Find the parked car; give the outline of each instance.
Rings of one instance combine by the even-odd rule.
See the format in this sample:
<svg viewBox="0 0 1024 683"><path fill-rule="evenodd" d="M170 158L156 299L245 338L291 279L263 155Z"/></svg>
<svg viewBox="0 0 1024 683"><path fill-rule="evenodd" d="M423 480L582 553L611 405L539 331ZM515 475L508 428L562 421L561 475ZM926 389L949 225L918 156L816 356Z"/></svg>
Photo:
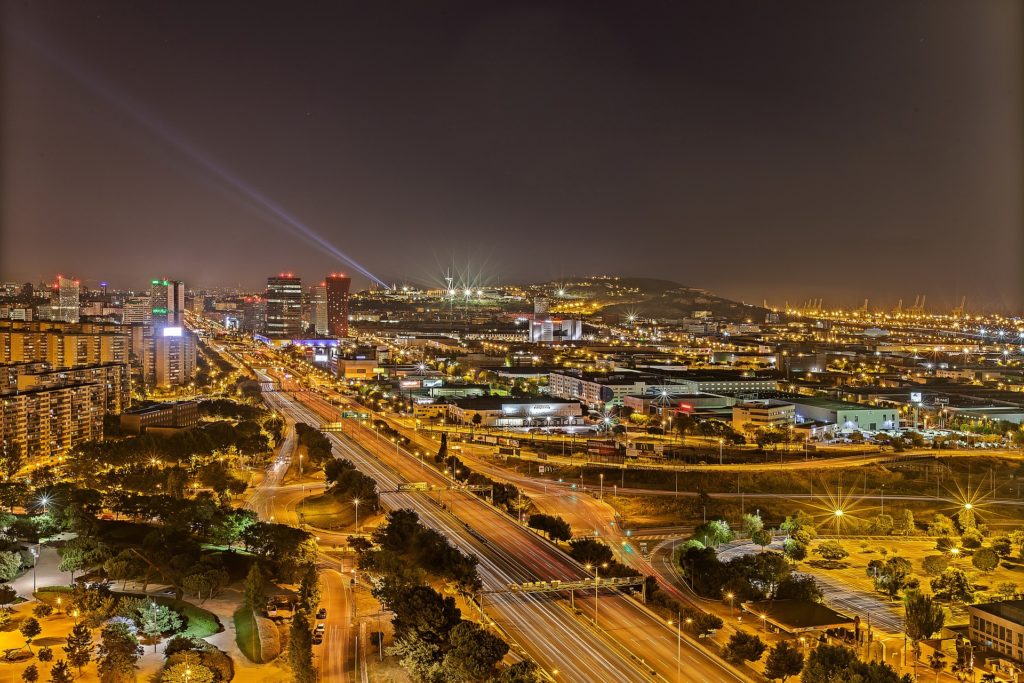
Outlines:
<svg viewBox="0 0 1024 683"><path fill-rule="evenodd" d="M326 619L327 613L327 612L326 608L322 607L317 611L316 615L316 619Z"/></svg>

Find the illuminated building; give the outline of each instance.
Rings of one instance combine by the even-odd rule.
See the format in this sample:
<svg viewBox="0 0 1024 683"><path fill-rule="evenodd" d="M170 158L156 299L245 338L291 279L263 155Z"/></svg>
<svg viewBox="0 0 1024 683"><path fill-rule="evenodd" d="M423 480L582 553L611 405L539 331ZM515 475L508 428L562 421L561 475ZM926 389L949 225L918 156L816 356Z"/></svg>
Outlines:
<svg viewBox="0 0 1024 683"><path fill-rule="evenodd" d="M732 409L732 423L735 430L742 433L750 433L760 429L784 429L794 424L796 407L792 403L771 399L765 400L755 400L735 404Z"/></svg>
<svg viewBox="0 0 1024 683"><path fill-rule="evenodd" d="M168 325L174 327L181 326L183 322L183 313L185 309L185 289L182 281L171 281L164 279L151 280L150 302L152 318L152 325L157 326Z"/></svg>
<svg viewBox="0 0 1024 683"><path fill-rule="evenodd" d="M49 458L65 454L73 447L85 441L101 439L103 435L104 389L99 383L74 383L51 387L42 387L21 391L16 390L0 393L0 450L16 450L24 459Z"/></svg>
<svg viewBox="0 0 1024 683"><path fill-rule="evenodd" d="M267 311L266 332L267 336L273 339L290 339L302 336L302 292L301 279L290 274L267 278Z"/></svg>
<svg viewBox="0 0 1024 683"><path fill-rule="evenodd" d="M455 399L448 407L448 419L455 423L473 424L474 415L480 415L480 426L493 427L523 427L530 426L547 427L557 427L582 424L582 409L579 402L565 400L482 396L477 398Z"/></svg>
<svg viewBox="0 0 1024 683"><path fill-rule="evenodd" d="M122 310L122 324L150 324L152 320L152 312L149 299L144 297L138 297L127 300L123 305Z"/></svg>
<svg viewBox="0 0 1024 683"><path fill-rule="evenodd" d="M32 361L46 361L53 369L105 363L129 363L131 351L131 338L128 329L120 325L95 323L67 323L44 321L0 321L0 363L14 363Z"/></svg>
<svg viewBox="0 0 1024 683"><path fill-rule="evenodd" d="M242 312L241 327L242 331L261 335L266 334L267 316L267 303L265 299L260 297L245 297L242 304Z"/></svg>
<svg viewBox="0 0 1024 683"><path fill-rule="evenodd" d="M52 319L75 324L80 321L80 282L58 275L51 301L52 309Z"/></svg>
<svg viewBox="0 0 1024 683"><path fill-rule="evenodd" d="M325 283L313 288L312 301L312 306L313 312L312 319L314 330L317 335L327 335L328 331L328 308L327 291Z"/></svg>
<svg viewBox="0 0 1024 683"><path fill-rule="evenodd" d="M145 383L160 388L168 388L188 384L193 378L196 372L196 343L194 335L189 331L179 326L152 327L144 345L143 368L143 375Z"/></svg>
<svg viewBox="0 0 1024 683"><path fill-rule="evenodd" d="M335 337L348 337L349 302L349 292L352 279L341 274L331 274L325 278L327 310L327 324L328 334Z"/></svg>

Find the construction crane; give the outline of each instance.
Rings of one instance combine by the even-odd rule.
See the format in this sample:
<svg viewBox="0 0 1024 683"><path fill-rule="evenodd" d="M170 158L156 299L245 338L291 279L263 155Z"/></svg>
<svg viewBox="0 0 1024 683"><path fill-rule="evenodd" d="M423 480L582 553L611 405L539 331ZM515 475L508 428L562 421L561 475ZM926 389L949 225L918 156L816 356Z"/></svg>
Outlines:
<svg viewBox="0 0 1024 683"><path fill-rule="evenodd" d="M963 317L965 312L966 296L963 296L959 305L952 312L952 316L956 318Z"/></svg>
<svg viewBox="0 0 1024 683"><path fill-rule="evenodd" d="M892 310L892 314L897 316L902 315L903 311L903 300L899 299L896 307Z"/></svg>
<svg viewBox="0 0 1024 683"><path fill-rule="evenodd" d="M862 306L854 311L854 314L860 314L865 315L869 314L869 310L868 305L870 300L866 298L864 301Z"/></svg>
<svg viewBox="0 0 1024 683"><path fill-rule="evenodd" d="M917 315L923 315L925 311L925 307L926 295L918 295L915 299L914 305L906 311L908 314Z"/></svg>

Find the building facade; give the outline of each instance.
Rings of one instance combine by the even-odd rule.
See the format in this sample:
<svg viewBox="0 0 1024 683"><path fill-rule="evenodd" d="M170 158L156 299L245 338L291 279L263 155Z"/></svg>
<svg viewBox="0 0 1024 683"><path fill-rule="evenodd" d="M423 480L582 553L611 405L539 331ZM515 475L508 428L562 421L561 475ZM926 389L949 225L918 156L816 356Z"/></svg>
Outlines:
<svg viewBox="0 0 1024 683"><path fill-rule="evenodd" d="M336 337L348 337L349 308L349 292L352 279L341 274L331 274L325 279L327 312L327 334Z"/></svg>
<svg viewBox="0 0 1024 683"><path fill-rule="evenodd" d="M301 278L288 274L267 278L266 304L267 306L266 335L273 339L289 339L302 337L302 291Z"/></svg>
<svg viewBox="0 0 1024 683"><path fill-rule="evenodd" d="M98 383L76 383L52 387L42 387L24 391L11 391L0 393L0 448L5 451L14 450L25 460L48 459L64 455L73 447L83 442L103 438L104 390Z"/></svg>
<svg viewBox="0 0 1024 683"><path fill-rule="evenodd" d="M767 429L783 429L794 425L796 407L791 403L775 400L757 400L739 403L732 407L732 425L735 430L742 433L752 433L758 430Z"/></svg>

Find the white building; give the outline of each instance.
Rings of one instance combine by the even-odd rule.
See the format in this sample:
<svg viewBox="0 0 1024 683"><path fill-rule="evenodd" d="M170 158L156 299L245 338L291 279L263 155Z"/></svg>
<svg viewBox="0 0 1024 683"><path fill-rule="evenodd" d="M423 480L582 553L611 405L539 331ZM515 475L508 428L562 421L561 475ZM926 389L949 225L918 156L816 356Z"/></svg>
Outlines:
<svg viewBox="0 0 1024 683"><path fill-rule="evenodd" d="M756 400L735 404L732 409L732 423L735 430L742 433L748 433L761 429L785 428L795 424L796 406L791 403L770 399L772 400Z"/></svg>
<svg viewBox="0 0 1024 683"><path fill-rule="evenodd" d="M52 309L51 318L65 322L76 323L80 320L80 282L59 275L54 295L51 300Z"/></svg>
<svg viewBox="0 0 1024 683"><path fill-rule="evenodd" d="M458 399L448 405L448 420L458 424L475 424L486 427L559 427L583 424L582 409L579 402L566 400L501 397L486 396L477 398ZM480 415L480 423L474 423L474 415Z"/></svg>

